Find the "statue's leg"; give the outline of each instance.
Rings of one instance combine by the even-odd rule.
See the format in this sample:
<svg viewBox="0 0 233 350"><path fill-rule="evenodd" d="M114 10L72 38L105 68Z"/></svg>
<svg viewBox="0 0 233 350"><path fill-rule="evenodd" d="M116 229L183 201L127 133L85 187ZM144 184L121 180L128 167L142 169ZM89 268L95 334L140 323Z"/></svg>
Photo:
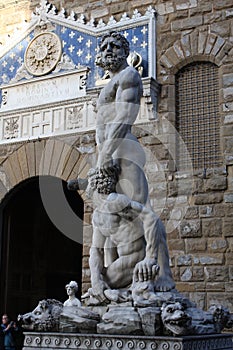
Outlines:
<svg viewBox="0 0 233 350"><path fill-rule="evenodd" d="M175 287L175 283L173 279L172 274L169 263L169 255L166 238L166 233L165 228L163 224L159 218L160 222L159 229L157 232L159 232L160 236L158 251L158 265L160 266L159 275L159 276L155 284L155 290L160 291L168 291L174 288Z"/></svg>
<svg viewBox="0 0 233 350"><path fill-rule="evenodd" d="M104 278L109 286L112 288L125 288L131 284L132 283L133 271L135 266L137 262L143 259L145 253L143 248L141 251L137 251L132 253L128 255L120 256L119 258L106 268Z"/></svg>
<svg viewBox="0 0 233 350"><path fill-rule="evenodd" d="M148 185L143 169L135 163L124 159L119 160L121 171L116 189L118 193L124 194L130 198L131 200L136 201L144 205L145 205L148 199Z"/></svg>

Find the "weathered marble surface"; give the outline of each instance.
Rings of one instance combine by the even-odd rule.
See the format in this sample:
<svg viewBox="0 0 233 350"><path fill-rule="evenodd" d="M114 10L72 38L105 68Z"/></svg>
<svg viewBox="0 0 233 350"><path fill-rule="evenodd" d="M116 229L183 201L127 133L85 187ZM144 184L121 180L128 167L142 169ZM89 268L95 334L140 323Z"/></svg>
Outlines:
<svg viewBox="0 0 233 350"><path fill-rule="evenodd" d="M91 287L85 297L87 305L105 304L114 301L119 303L130 300L125 289L130 288L135 299L135 304L150 305L153 298L154 291L168 291L173 289L175 285L170 268L165 229L161 220L155 213L150 205L148 185L144 170L146 158L143 148L131 130L140 109L140 103L143 88L140 73L133 67L128 65L127 60L129 53L129 43L124 36L116 32L103 35L95 63L109 73L110 81L101 91L97 103L96 138L98 153L96 168L90 170L88 176L87 195L92 198L95 209L93 215L93 233L89 264L91 273ZM123 293L115 291L124 289Z"/></svg>
<svg viewBox="0 0 233 350"><path fill-rule="evenodd" d="M24 345L23 350L37 350L58 349L62 350L69 349L75 349L86 350L90 349L95 350L127 350L131 349L144 350L233 350L232 334L223 334L199 336L185 336L176 338L172 337L149 337L133 335L135 336L111 336L107 335L85 334L55 333L33 333L27 332L25 335Z"/></svg>

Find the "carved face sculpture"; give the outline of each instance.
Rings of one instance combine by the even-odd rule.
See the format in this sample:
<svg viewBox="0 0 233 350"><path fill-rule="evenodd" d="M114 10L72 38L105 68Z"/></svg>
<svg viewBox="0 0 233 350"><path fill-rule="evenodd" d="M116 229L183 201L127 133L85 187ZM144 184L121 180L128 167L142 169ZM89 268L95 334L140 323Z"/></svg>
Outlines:
<svg viewBox="0 0 233 350"><path fill-rule="evenodd" d="M68 296L75 296L75 294L78 290L78 285L76 281L71 281L70 283L65 286L67 293Z"/></svg>
<svg viewBox="0 0 233 350"><path fill-rule="evenodd" d="M124 60L125 62L129 52L128 47L128 43L126 39L121 35L116 33L111 33L113 34L104 36L100 45L100 53L97 60L96 64L99 65L106 70L108 70L112 72L117 72L121 65Z"/></svg>
<svg viewBox="0 0 233 350"><path fill-rule="evenodd" d="M23 315L19 315L18 318L23 328L28 330L41 331L56 330L57 325L60 314L63 308L63 304L56 300L53 299L41 300L38 305L33 311Z"/></svg>
<svg viewBox="0 0 233 350"><path fill-rule="evenodd" d="M172 334L177 335L184 335L190 332L191 332L191 325L192 319L185 311L182 305L178 302L174 303L168 304L163 305L161 309L161 318L163 323L165 327L165 329L169 330Z"/></svg>
<svg viewBox="0 0 233 350"><path fill-rule="evenodd" d="M67 295L70 296L74 296L75 295L75 291L74 288L73 288L69 286L65 289L67 290Z"/></svg>

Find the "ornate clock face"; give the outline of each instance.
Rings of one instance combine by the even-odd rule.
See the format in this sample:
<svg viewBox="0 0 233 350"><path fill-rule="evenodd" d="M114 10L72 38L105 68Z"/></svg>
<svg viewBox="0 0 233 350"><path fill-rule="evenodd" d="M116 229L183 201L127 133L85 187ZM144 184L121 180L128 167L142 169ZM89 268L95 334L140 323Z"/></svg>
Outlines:
<svg viewBox="0 0 233 350"><path fill-rule="evenodd" d="M60 59L62 51L62 47L61 42L59 38L55 33L49 32L41 33L34 38L32 40L29 44L26 50L24 59L26 68L28 72L36 76L41 76L47 74L53 70L57 64Z"/></svg>

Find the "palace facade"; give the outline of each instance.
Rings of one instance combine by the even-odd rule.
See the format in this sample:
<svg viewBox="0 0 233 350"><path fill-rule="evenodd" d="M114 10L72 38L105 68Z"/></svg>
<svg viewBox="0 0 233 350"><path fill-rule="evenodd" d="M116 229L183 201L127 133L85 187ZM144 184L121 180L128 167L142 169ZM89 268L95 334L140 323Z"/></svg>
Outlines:
<svg viewBox="0 0 233 350"><path fill-rule="evenodd" d="M166 226L171 265L177 289L206 310L212 303L221 303L233 311L233 8L231 0L127 1L114 0L92 1L19 1L15 5L9 0L0 5L0 179L1 215L0 240L1 253L0 258L0 310L15 314L30 311L42 297L56 298L62 301L66 299L64 285L73 279L78 280L82 294L90 287L90 274L88 262L92 231L91 218L93 207L91 200L82 192L67 191L67 181L78 177L85 178L89 169L95 166L96 158L95 130L96 102L100 90L108 78L94 63L100 36L107 31L114 30L121 31L129 41L132 55L129 61L141 73L144 91L139 114L133 130L144 148L147 158L145 170L150 188L151 204Z"/></svg>

